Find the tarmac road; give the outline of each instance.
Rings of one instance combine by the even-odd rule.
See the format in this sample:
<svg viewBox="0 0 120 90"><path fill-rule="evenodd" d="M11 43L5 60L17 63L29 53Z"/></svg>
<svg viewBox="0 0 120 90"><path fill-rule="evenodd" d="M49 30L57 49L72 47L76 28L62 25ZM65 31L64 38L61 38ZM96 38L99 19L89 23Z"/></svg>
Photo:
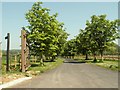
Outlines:
<svg viewBox="0 0 120 90"><path fill-rule="evenodd" d="M42 74L41 75L31 79L31 80L26 81L9 88L118 88L118 73L117 71L113 71L103 68L93 65L89 64L73 62L69 62L69 60L66 60L62 65L50 71L48 71Z"/></svg>

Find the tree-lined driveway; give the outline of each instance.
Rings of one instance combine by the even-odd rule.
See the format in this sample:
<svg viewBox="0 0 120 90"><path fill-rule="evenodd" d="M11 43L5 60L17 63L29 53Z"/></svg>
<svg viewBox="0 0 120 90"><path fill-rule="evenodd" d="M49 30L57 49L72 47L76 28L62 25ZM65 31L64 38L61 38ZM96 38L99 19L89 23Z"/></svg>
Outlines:
<svg viewBox="0 0 120 90"><path fill-rule="evenodd" d="M21 83L12 87L13 88L118 88L118 73L117 71L113 71L99 67L94 65L82 63L72 62L68 62L69 60L66 61L60 66L55 69L52 70L42 74L41 75L36 77L32 79Z"/></svg>

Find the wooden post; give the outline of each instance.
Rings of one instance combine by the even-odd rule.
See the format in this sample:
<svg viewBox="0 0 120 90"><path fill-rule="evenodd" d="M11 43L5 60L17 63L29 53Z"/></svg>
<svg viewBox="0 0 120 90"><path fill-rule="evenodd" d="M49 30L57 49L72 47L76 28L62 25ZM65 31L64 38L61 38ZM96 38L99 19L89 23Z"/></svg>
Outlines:
<svg viewBox="0 0 120 90"><path fill-rule="evenodd" d="M6 71L9 71L9 52L10 40L10 33L7 33L7 36L4 38L7 39L7 50L6 63L7 63L6 66Z"/></svg>
<svg viewBox="0 0 120 90"><path fill-rule="evenodd" d="M21 61L21 57L19 60L20 70L22 69Z"/></svg>
<svg viewBox="0 0 120 90"><path fill-rule="evenodd" d="M26 44L26 54L25 52L26 56L26 65L29 66L29 49L27 45L27 41Z"/></svg>
<svg viewBox="0 0 120 90"><path fill-rule="evenodd" d="M22 72L25 72L26 59L25 53L26 49L26 32L25 34L24 27L22 31L21 29L21 63L22 65L21 66Z"/></svg>

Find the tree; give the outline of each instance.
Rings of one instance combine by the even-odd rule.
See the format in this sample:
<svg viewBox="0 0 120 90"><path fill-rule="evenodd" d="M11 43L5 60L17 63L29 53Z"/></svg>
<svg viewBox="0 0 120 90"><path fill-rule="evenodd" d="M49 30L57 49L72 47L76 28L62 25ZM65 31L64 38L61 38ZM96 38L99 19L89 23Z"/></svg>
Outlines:
<svg viewBox="0 0 120 90"><path fill-rule="evenodd" d="M118 38L119 34L118 36L118 20L115 20L111 21L106 19L106 15L102 15L98 16L94 15L91 17L91 21L87 21L86 24L87 31L91 32L90 33L90 36L89 37L91 41L92 45L91 43L91 50L93 50L94 55L96 50L97 51L98 50L100 52L101 56L101 60L103 60L103 53L106 47L106 43L109 42L110 42Z"/></svg>
<svg viewBox="0 0 120 90"><path fill-rule="evenodd" d="M118 32L119 32L118 30L119 20L115 20L111 21L106 19L106 15L102 15L98 16L95 15L91 16L91 20L89 22L87 19L86 24L85 30L82 30L81 28L80 32L76 38L77 53L81 53L85 55L86 55L86 59L88 59L88 53L91 52L92 52L92 53L94 57L94 61L97 61L96 57L96 53L98 53L99 52L101 56L101 60L103 60L103 52L104 52L107 47L108 49L108 43L110 43L114 40L118 38L119 38Z"/></svg>
<svg viewBox="0 0 120 90"><path fill-rule="evenodd" d="M64 52L63 55L66 56L71 56L69 57L74 58L74 56L75 56L77 51L76 50L76 46L75 39L70 39L72 40L67 41L64 48Z"/></svg>
<svg viewBox="0 0 120 90"><path fill-rule="evenodd" d="M60 42L61 40L66 41L67 35L67 34L64 30L63 23L60 23L56 18L58 14L57 13L53 15L51 15L49 14L50 10L46 8L42 8L41 4L42 4L41 2L38 2L34 3L32 7L26 14L26 18L29 23L29 27L28 25L26 31L27 29L28 33L27 38L29 42L29 45L30 49L34 55L40 56L41 60L42 63L45 59L46 58L52 57L53 60L56 56L57 56L60 47L59 44L64 44L64 42L62 43ZM61 38L61 34L62 36L64 33L64 37Z"/></svg>
<svg viewBox="0 0 120 90"><path fill-rule="evenodd" d="M88 55L90 48L89 34L86 30L82 30L81 28L80 32L76 38L76 42L77 46L76 44L78 54L79 53L83 53L81 54L86 55L85 61L86 60L88 60Z"/></svg>

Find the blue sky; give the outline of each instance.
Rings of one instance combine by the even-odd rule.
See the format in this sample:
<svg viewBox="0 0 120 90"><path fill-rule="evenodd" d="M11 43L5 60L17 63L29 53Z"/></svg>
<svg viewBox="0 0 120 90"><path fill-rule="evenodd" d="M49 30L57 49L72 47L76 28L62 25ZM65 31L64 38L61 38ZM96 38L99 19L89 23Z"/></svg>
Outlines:
<svg viewBox="0 0 120 90"><path fill-rule="evenodd" d="M0 40L1 42L1 38L2 28L2 3L0 3L0 14L1 12L0 17Z"/></svg>
<svg viewBox="0 0 120 90"><path fill-rule="evenodd" d="M33 2L37 1L48 2L118 2L120 0L1 0L1 2Z"/></svg>
<svg viewBox="0 0 120 90"><path fill-rule="evenodd" d="M118 3L116 2L71 2L44 2L42 6L45 7L50 8L51 12L51 14L53 14L57 12L59 14L57 19L61 22L64 22L66 30L70 35L68 39L74 38L79 32L80 29L84 29L85 28L85 24L86 20L90 20L90 17L93 15L98 15L105 14L107 15L107 19L113 20L118 18ZM25 26L27 25L27 21L25 19L25 14L31 7L33 3L27 2L26 3L20 2L3 2L2 5L2 49L6 49L6 40L3 38L7 35L8 31L11 35L11 42L10 49L20 49L20 33L21 27ZM1 26L1 22L0 24Z"/></svg>

